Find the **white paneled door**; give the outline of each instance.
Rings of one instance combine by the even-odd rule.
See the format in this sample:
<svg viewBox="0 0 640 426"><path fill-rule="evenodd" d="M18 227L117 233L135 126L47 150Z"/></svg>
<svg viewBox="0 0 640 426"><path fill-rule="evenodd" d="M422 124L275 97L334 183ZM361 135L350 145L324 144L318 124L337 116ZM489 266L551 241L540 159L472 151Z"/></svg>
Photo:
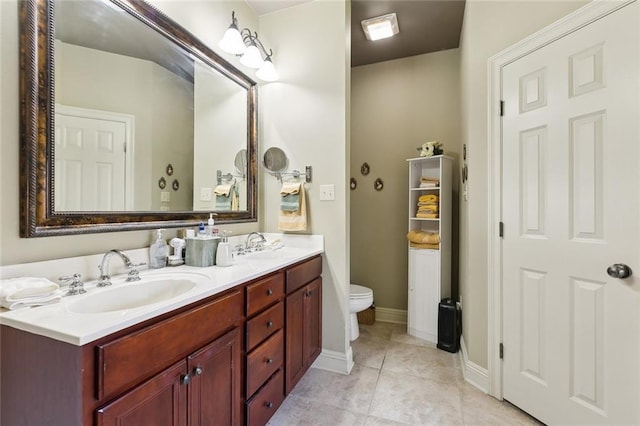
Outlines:
<svg viewBox="0 0 640 426"><path fill-rule="evenodd" d="M505 66L502 77L504 112L502 123L503 211L504 230L503 249L503 397L547 424L629 424L640 425L640 230L639 117L640 93L639 40L640 14L637 2L621 8Z"/></svg>
<svg viewBox="0 0 640 426"><path fill-rule="evenodd" d="M55 156L55 211L124 211L127 185L126 167L127 155L125 143L129 123L123 119L112 118L113 113L103 113L99 111L57 106L55 120L56 137Z"/></svg>

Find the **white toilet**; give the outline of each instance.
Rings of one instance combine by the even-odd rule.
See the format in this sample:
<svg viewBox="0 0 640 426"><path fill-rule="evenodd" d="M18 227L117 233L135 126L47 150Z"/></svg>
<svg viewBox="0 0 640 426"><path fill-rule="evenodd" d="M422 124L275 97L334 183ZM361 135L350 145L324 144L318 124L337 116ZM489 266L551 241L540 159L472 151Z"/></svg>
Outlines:
<svg viewBox="0 0 640 426"><path fill-rule="evenodd" d="M350 288L349 304L350 316L350 341L353 341L359 337L359 328L358 324L357 313L369 308L373 303L373 291L369 288L351 283Z"/></svg>

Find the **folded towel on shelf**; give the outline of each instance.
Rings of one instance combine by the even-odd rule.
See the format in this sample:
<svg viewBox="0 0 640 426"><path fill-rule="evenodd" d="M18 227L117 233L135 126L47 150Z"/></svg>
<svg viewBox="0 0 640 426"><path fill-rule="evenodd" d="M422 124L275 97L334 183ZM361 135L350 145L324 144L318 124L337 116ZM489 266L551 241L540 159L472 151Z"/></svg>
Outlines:
<svg viewBox="0 0 640 426"><path fill-rule="evenodd" d="M440 241L440 237L438 232L433 232L418 230L411 230L407 235L407 239L411 242L421 244L425 243L428 244L438 244Z"/></svg>
<svg viewBox="0 0 640 426"><path fill-rule="evenodd" d="M431 219L435 219L439 217L439 214L437 213L431 213L421 212L417 212L416 214L416 218Z"/></svg>
<svg viewBox="0 0 640 426"><path fill-rule="evenodd" d="M427 211L429 210L437 212L439 209L439 205L436 203L419 203L418 206L418 211Z"/></svg>
<svg viewBox="0 0 640 426"><path fill-rule="evenodd" d="M437 203L439 199L439 196L436 194L426 194L424 195L423 195L418 198L418 202L435 202Z"/></svg>
<svg viewBox="0 0 640 426"><path fill-rule="evenodd" d="M299 203L299 209L295 211L291 211L283 210L281 205L278 222L278 229L281 231L307 231L307 221L306 202L304 185L300 183L297 183L298 187ZM289 184L285 183L282 188L281 193L285 191L287 194L291 194L293 190Z"/></svg>
<svg viewBox="0 0 640 426"><path fill-rule="evenodd" d="M0 305L8 309L17 309L30 306L37 306L59 302L61 299L61 294L59 289L59 285L45 278L29 277L16 278L0 280Z"/></svg>
<svg viewBox="0 0 640 426"><path fill-rule="evenodd" d="M438 183L440 182L439 178L432 177L426 176L422 176L420 180L422 182L420 183L433 182Z"/></svg>
<svg viewBox="0 0 640 426"><path fill-rule="evenodd" d="M435 244L419 243L410 242L410 247L418 249L426 249L439 250L440 247L439 244Z"/></svg>
<svg viewBox="0 0 640 426"><path fill-rule="evenodd" d="M297 212L300 208L300 193L301 183L284 183L282 188L280 192L281 196L281 210L289 212Z"/></svg>

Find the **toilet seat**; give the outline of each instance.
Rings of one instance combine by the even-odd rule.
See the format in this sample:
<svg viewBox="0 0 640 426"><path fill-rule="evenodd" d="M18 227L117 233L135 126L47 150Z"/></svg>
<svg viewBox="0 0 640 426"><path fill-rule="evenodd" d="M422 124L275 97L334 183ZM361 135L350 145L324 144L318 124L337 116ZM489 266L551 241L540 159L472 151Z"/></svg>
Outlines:
<svg viewBox="0 0 640 426"><path fill-rule="evenodd" d="M362 299L372 297L373 293L373 291L369 288L362 286L354 284L350 284L350 299Z"/></svg>

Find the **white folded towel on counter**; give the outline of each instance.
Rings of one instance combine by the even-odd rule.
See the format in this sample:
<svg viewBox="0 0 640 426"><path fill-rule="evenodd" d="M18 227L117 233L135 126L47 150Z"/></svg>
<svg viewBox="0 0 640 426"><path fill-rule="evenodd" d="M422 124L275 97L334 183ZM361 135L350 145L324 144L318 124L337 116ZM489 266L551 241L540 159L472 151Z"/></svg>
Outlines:
<svg viewBox="0 0 640 426"><path fill-rule="evenodd" d="M44 278L32 277L21 277L16 278L0 280L0 304L1 306L12 310L30 306L39 306L59 302L61 299L61 293L58 284Z"/></svg>

